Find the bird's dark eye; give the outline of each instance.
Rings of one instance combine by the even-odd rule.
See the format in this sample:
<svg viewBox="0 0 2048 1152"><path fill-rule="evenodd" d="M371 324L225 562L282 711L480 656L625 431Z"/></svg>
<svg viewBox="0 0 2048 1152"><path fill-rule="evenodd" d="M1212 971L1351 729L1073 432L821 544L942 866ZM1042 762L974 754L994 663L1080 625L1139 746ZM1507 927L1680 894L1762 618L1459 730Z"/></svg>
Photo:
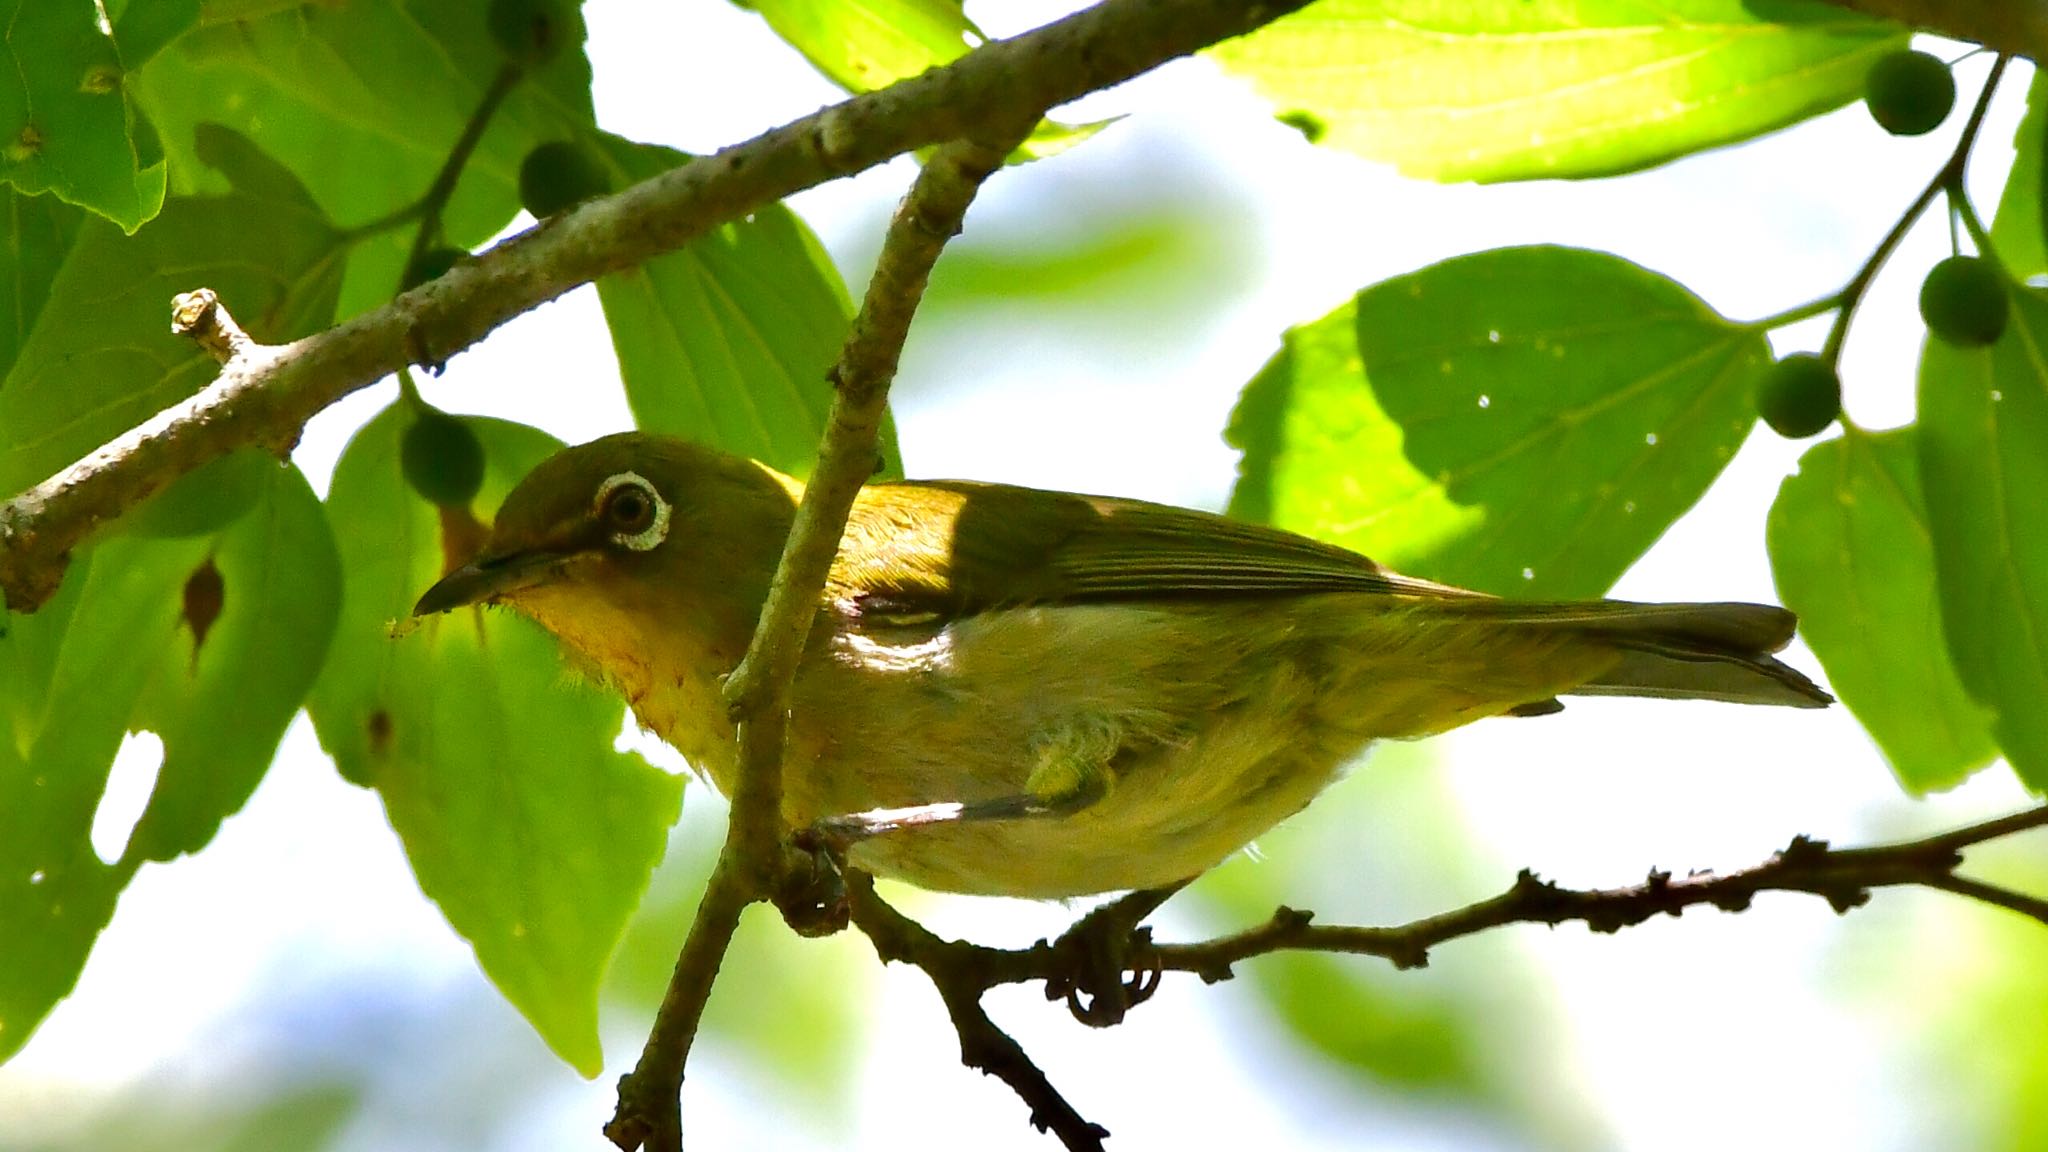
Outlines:
<svg viewBox="0 0 2048 1152"><path fill-rule="evenodd" d="M595 515L614 543L635 551L647 551L662 543L668 533L670 509L660 493L643 477L631 471L611 476L600 487L595 502Z"/></svg>
<svg viewBox="0 0 2048 1152"><path fill-rule="evenodd" d="M651 525L654 519L655 505L650 493L638 485L626 484L619 487L610 494L605 504L604 515L608 525L614 532L631 535L643 531Z"/></svg>

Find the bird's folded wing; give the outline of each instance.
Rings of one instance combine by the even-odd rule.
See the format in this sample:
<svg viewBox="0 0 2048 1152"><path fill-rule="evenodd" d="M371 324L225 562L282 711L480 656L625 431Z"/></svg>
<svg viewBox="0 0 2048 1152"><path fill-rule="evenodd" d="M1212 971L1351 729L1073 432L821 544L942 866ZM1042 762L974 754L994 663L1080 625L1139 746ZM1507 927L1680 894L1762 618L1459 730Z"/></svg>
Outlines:
<svg viewBox="0 0 2048 1152"><path fill-rule="evenodd" d="M828 590L841 603L872 615L951 618L995 608L1031 604L1120 600L1210 599L1356 591L1421 601L1486 602L1479 593L1400 575L1359 554L1284 531L1196 511L1124 499L1070 495L963 481L873 485L863 493L848 526L849 554L860 560L839 562ZM950 524L947 530L931 532L932 523Z"/></svg>

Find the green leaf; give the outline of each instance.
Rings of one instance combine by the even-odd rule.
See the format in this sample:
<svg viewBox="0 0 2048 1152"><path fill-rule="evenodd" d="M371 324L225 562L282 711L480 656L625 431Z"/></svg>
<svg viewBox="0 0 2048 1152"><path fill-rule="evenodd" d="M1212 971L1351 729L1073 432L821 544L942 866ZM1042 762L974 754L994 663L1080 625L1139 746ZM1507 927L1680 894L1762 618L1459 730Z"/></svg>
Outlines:
<svg viewBox="0 0 2048 1152"><path fill-rule="evenodd" d="M0 973L0 1058L17 1051L49 1009L71 989L120 892L142 862L199 850L254 791L278 741L320 668L339 605L340 577L335 547L318 501L296 469L274 467L255 509L215 535L172 539L115 536L74 561L56 598L32 616L9 615L0 645L0 913L0 937L12 942ZM154 731L163 742L163 758L149 802L117 861L100 861L88 839L114 753L127 731Z"/></svg>
<svg viewBox="0 0 2048 1152"><path fill-rule="evenodd" d="M1209 49L1226 69L1246 77L1286 115L1303 112L1326 129L1319 142L1392 164L1407 175L1443 181L1496 181L1602 176L1633 170L1775 130L1857 99L1870 63L1907 42L1903 29L1815 0L1677 0L1649 5L1620 0L1447 4L1434 0L1324 0L1246 37Z"/></svg>
<svg viewBox="0 0 2048 1152"><path fill-rule="evenodd" d="M199 389L217 374L217 364L192 342L170 333L169 306L175 294L202 286L212 287L246 330L262 342L284 342L328 325L340 280L342 240L296 184L231 190L226 195L170 199L159 216L132 237L96 218L78 223L67 252L55 255L65 229L54 221L40 229L34 268L47 269L62 259L0 385L0 492L14 492L40 481L102 443Z"/></svg>
<svg viewBox="0 0 2048 1152"><path fill-rule="evenodd" d="M2013 162L1991 226L1991 235L1999 260L2014 277L2023 278L2048 273L2048 242L2043 239L2048 226L2043 214L2043 184L2048 175L2042 164L2044 136L2048 136L2048 76L2037 71L2028 92L2026 113L2015 133Z"/></svg>
<svg viewBox="0 0 2048 1152"><path fill-rule="evenodd" d="M113 35L125 67L131 71L142 67L167 45L192 28L199 20L203 0L134 0L124 4L118 2L105 5L113 21Z"/></svg>
<svg viewBox="0 0 2048 1152"><path fill-rule="evenodd" d="M957 0L746 0L741 4L761 14L779 37L803 54L827 78L852 93L872 91L950 63L987 40ZM1040 123L1012 159L1041 159L1058 154L1093 136L1113 120L1074 125L1048 119Z"/></svg>
<svg viewBox="0 0 2048 1152"><path fill-rule="evenodd" d="M244 134L306 183L330 218L346 226L364 225L401 211L424 195L504 62L484 26L486 4L409 0L353 0L345 4L260 4L244 16L207 5L201 26L166 47L138 74L137 96L163 133L180 191L200 188L194 130L200 122L217 122ZM518 211L517 172L524 154L540 143L587 131L593 123L588 62L580 50L569 50L526 78L505 99L469 160L442 219L445 242L472 249L503 229ZM386 301L396 292L415 228L408 223L362 239L351 251L339 315L344 319ZM579 47L584 37L579 5L570 4L564 42Z"/></svg>
<svg viewBox="0 0 2048 1152"><path fill-rule="evenodd" d="M1372 286L1326 317L1287 332L1281 352L1246 386L1226 436L1243 454L1230 512L1324 538L1415 574L1521 598L1598 596L1704 493L1753 427L1752 386L1769 353L1762 334L1723 319L1677 283L1609 254L1533 246L1463 256Z"/></svg>
<svg viewBox="0 0 2048 1152"><path fill-rule="evenodd" d="M13 364L49 299L51 288L74 243L86 213L51 196L30 196L0 185L0 211L5 211L5 244L8 272L0 277L0 379Z"/></svg>
<svg viewBox="0 0 2048 1152"><path fill-rule="evenodd" d="M481 544L483 529L462 509L438 509L413 493L401 476L400 438L411 417L402 403L386 410L356 433L337 465L327 506L342 544L347 579L342 619L328 666L309 703L318 735L344 777L377 789L424 891L473 946L482 969L558 1055L588 1077L599 1072L598 983L662 852L680 803L682 781L614 749L624 709L618 697L565 676L556 643L537 626L510 613L475 608L429 619L392 635L422 590ZM494 507L518 479L561 445L537 429L501 421L468 419L487 452L481 506Z"/></svg>
<svg viewBox="0 0 2048 1152"><path fill-rule="evenodd" d="M165 170L152 132L137 123L125 93L124 69L114 41L101 31L93 0L0 0L0 165L0 181L31 194L46 192L97 213L132 232L157 214L165 195Z"/></svg>
<svg viewBox="0 0 2048 1152"><path fill-rule="evenodd" d="M753 0L747 5L764 17L776 34L798 50L824 75L850 92L871 91L956 59L986 40L956 0Z"/></svg>
<svg viewBox="0 0 2048 1152"><path fill-rule="evenodd" d="M809 472L832 400L828 377L846 337L853 309L837 272L806 224L779 203L711 231L679 251L597 281L631 409L639 426L716 445L799 476ZM598 141L621 183L642 180L690 160L684 153L601 134ZM885 471L900 475L892 426L884 426Z"/></svg>
<svg viewBox="0 0 2048 1152"><path fill-rule="evenodd" d="M1855 430L1806 451L1797 474L1785 478L1769 516L1768 543L1779 596L1800 618L1800 631L1825 668L1831 685L1887 755L1903 787L1916 794L1957 785L1997 755L1986 710L1969 697L1947 655L1937 610L1934 546L1922 495L1913 429L1904 428L1872 434Z"/></svg>
<svg viewBox="0 0 2048 1152"><path fill-rule="evenodd" d="M2048 792L2048 621L2048 516L2043 515L2043 493L2048 493L2048 301L2038 291L2014 289L2012 319L2000 341L1986 348L1960 349L1930 337L1921 357L1918 387L1920 466L1933 537L1942 618L1950 656L1970 695L1997 712L1992 728L2006 757L2027 787Z"/></svg>

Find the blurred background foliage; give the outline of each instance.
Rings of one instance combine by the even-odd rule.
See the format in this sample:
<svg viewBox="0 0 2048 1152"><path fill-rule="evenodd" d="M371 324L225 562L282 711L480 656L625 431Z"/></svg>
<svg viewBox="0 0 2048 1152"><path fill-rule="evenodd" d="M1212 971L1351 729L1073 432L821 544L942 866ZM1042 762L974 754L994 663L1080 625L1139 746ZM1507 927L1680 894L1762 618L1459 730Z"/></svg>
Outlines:
<svg viewBox="0 0 2048 1152"><path fill-rule="evenodd" d="M1915 153L1896 203L1872 199L1827 148L1908 146L1852 140L1834 116L1907 31L1808 0L1681 0L1651 19L1619 0L1461 5L1335 0L1041 127L935 273L908 355L888 468L1116 488L1258 517L1362 548L1408 569L1509 594L1588 596L1674 554L1704 494L1750 483L1746 504L1721 514L1761 557L1762 508L1801 450L1753 430L1769 326L1749 320L1837 289L1939 155ZM565 675L522 621L453 621L395 641L384 624L553 440L506 421L466 420L486 448L482 494L437 509L407 492L397 438L419 416L418 392L368 396L318 425L293 460L251 486L231 475L195 476L78 564L45 614L10 621L0 661L0 1149L524 1148L596 1140L606 1083L577 1082L548 1047L585 1073L621 1070L651 1015L714 851L723 809ZM162 333L171 293L206 282L260 338L282 340L388 300L406 282L415 224L465 252L530 221L519 214L521 163L537 145L591 148L613 188L855 91L958 57L988 33L949 0L651 7L591 0L615 61L637 66L611 82L576 4L556 32L567 47L522 75L500 106L447 198L428 214L418 206L501 69L480 3L86 0L25 6L1 51L24 79L0 113L35 107L47 146L0 157L12 273L0 284L0 479L19 488L187 393L211 371L198 352ZM1812 447L1778 493L1768 552L1781 596L1882 755L1852 731L1833 783L1889 764L1913 793L1954 787L2003 749L2037 790L2048 769L2036 754L2048 709L2027 710L2027 639L2001 627L2048 612L2048 524L1983 495L2048 458L2041 347L2048 339L2035 289L2016 286L2013 331L1994 348L1926 345L1922 410L1940 416L1932 457L1908 410L1883 432L1853 423ZM1230 985L1170 989L1113 1035L1078 1032L1055 1007L1007 992L990 999L1086 1114L1162 1143L1204 1126L1189 1065L1217 1064L1288 1114L1300 1142L1544 1149L1625 1146L1646 1128L1578 1049L1597 998L1563 989L1536 944L1559 934L1508 932L1449 947L1411 971L1315 955L1247 963ZM824 376L904 175L901 165L738 222L521 321L427 386L439 400L548 427L568 439L633 421L697 434L800 472L828 399ZM1823 938L1785 936L1761 909L1725 931L1750 949L1800 956L1799 990L1860 1022L1889 1072L1825 1098L1871 1114L1809 1121L1891 1147L2036 1148L2048 1140L2048 932L1938 896L1885 897ZM913 973L880 969L863 940L801 941L755 916L742 929L687 1089L713 1143L1040 1146L1012 1100L951 1067L953 1041ZM1453 742L1393 749L1169 907L1161 933L1223 932L1263 918L1279 903L1358 924L1427 915L1498 891L1523 863L1475 814L1474 792L1513 792L1452 770ZM167 909L163 872L143 867L270 818L311 844L279 868L286 890L204 923L251 965L219 1008L163 1040L112 988L177 999L204 939L146 984L146 962L84 964L93 936L136 875L130 900ZM303 567L281 570L299 665L328 658L310 708L344 787L302 723L256 798L259 769L206 778L182 769L175 714L202 655L297 700L307 669L240 640L255 549ZM1793 232L1823 231L1798 209L1879 223L1833 247L1852 261L1792 290L1767 249L1737 269L1749 292L1637 256L1644 214L1653 231L1755 239L1771 198ZM48 697L116 662L135 629L62 636L63 610L116 564L140 589L120 600L168 638L126 698L89 726ZM2021 119L1988 234L2015 280L2043 271L2041 83ZM896 893L941 928L1013 945L1055 932L1075 910ZM1352 155L1430 182L1524 182L1503 200L1477 189L1374 183L1371 204L1316 199L1304 173L1356 188ZM57 816L18 801L51 732L88 746ZM1861 822L1872 836L1948 823L2019 799L2009 775L1954 803ZM461 715L431 685L475 681L485 642L513 674L495 713ZM1713 791L1696 779L1631 809L1580 789L1577 837ZM157 777L124 780L113 762L120 732L145 727L165 736ZM1986 877L2039 891L2037 844L1986 852ZM1768 160L1667 161L1800 123ZM185 922L114 923L101 950L143 957ZM1733 866L1773 848L1817 810L1788 803L1758 844L1716 843ZM138 796L136 838L100 852L101 797ZM321 955L350 924L406 942L375 958ZM1570 792L1571 736L1516 769ZM1969 611L1987 554L2019 558L1992 605ZM1724 596L1731 577L1716 562L1654 594ZM226 612L203 625L187 591L217 562ZM288 710L264 698L241 735L269 750ZM1147 1014L1208 1012L1222 1022L1193 1042ZM1793 788L1728 766L1750 809ZM1712 1131L1668 1102L1660 1148ZM265 859L247 837L179 868ZM434 750L417 733L491 731L497 742ZM975 13L1002 35L1058 13ZM1600 1006L1656 1031L1660 1006ZM1723 223L1726 187L1766 206ZM1988 136L1976 172L2001 173L2009 154ZM1656 747L1656 719L1606 749ZM1652 169L1634 182L1530 184ZM1883 402L1852 370L1850 408ZM1911 332L1854 335L1893 353ZM1675 1080L1713 1080L1725 1069L1674 1067Z"/></svg>

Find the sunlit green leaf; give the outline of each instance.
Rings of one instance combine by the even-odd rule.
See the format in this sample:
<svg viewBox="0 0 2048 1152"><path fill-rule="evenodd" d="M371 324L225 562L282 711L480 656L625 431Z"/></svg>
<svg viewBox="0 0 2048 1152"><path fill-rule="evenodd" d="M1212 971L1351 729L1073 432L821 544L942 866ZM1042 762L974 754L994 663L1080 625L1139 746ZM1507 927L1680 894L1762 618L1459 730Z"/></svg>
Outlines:
<svg viewBox="0 0 2048 1152"><path fill-rule="evenodd" d="M395 637L392 627L451 562L466 560L481 541L481 528L462 510L438 509L412 492L401 476L398 444L411 415L402 404L386 410L356 433L337 466L327 507L342 543L347 593L332 655L310 703L317 733L345 777L377 789L423 889L475 949L481 968L559 1056L588 1076L600 1070L596 1001L599 981L657 862L680 803L681 781L613 748L624 709L618 697L566 675L554 639L522 617L478 607L431 618ZM495 507L512 485L560 444L537 429L501 421L469 419L485 446L487 469L479 507Z"/></svg>
<svg viewBox="0 0 2048 1152"><path fill-rule="evenodd" d="M1622 0L1446 4L1436 0L1324 0L1248 36L1209 49L1226 69L1246 77L1284 113L1306 112L1325 129L1319 142L1392 164L1408 175L1446 181L1493 181L1609 175L1771 131L1856 99L1871 62L1906 43L1903 30L1819 0L1679 0L1651 5Z"/></svg>
<svg viewBox="0 0 2048 1152"><path fill-rule="evenodd" d="M987 40L957 0L743 0L742 5L760 13L774 30L828 78L852 93L868 92L956 60ZM1019 148L1019 159L1045 159L1086 140L1114 121L1074 125L1046 119Z"/></svg>
<svg viewBox="0 0 2048 1152"><path fill-rule="evenodd" d="M2029 90L2026 113L2014 135L2014 158L1992 222L1991 235L1999 259L2013 275L2023 278L2048 273L2048 246L2044 246L2043 183L2045 174L2042 162L2044 137L2048 137L2048 77L2037 71Z"/></svg>
<svg viewBox="0 0 2048 1152"><path fill-rule="evenodd" d="M195 190L203 176L194 161L196 124L216 121L248 136L306 183L330 218L345 226L363 225L401 211L425 194L504 61L484 27L486 4L431 0L353 0L345 4L262 5L231 20L209 4L201 26L172 43L138 73L137 97L161 129L181 192ZM587 131L592 123L589 65L580 49L584 34L579 5L569 4L568 49L513 88L466 166L442 220L447 242L470 249L500 231L518 212L516 185L519 162L537 144ZM352 249L339 311L345 319L394 295L415 228L408 223L363 240Z"/></svg>
<svg viewBox="0 0 2048 1152"><path fill-rule="evenodd" d="M101 31L93 0L0 0L0 137L0 184L10 184L29 194L46 192L100 214L131 233L158 212L165 194L165 170L153 134L136 122L126 96L123 63L113 40Z"/></svg>
<svg viewBox="0 0 2048 1152"><path fill-rule="evenodd" d="M1778 591L1785 605L1799 615L1801 632L1828 673L1829 683L1885 752L1902 784L1913 793L1952 787L1997 755L1986 710L1969 697L1949 660L1937 605L1933 544L1922 496L1913 430L1908 428L1872 434L1858 431L1816 445L1803 455L1798 473L1785 479L1769 516L1768 541Z"/></svg>
<svg viewBox="0 0 2048 1152"><path fill-rule="evenodd" d="M959 57L985 40L957 0L752 0L746 5L761 14L778 34L831 80L850 91L871 91Z"/></svg>
<svg viewBox="0 0 2048 1152"><path fill-rule="evenodd" d="M213 288L244 328L262 342L282 342L321 328L332 320L343 241L298 187L272 183L253 190L232 187L224 196L173 197L150 224L131 237L100 219L79 222L62 257L55 252L67 230L56 217L36 225L36 270L59 262L0 387L0 492L13 492L39 481L107 440L195 391L217 374L218 365L193 342L170 333L170 302L176 294L203 286ZM238 156L250 151L243 142L225 149Z"/></svg>
<svg viewBox="0 0 2048 1152"><path fill-rule="evenodd" d="M600 279L598 287L630 404L639 427L708 442L801 476L810 468L832 399L827 374L839 356L851 319L851 305L834 266L806 225L779 203L717 228L676 252ZM599 140L622 182L645 179L689 160L683 153L606 136ZM884 428L885 470L900 475L892 428Z"/></svg>
<svg viewBox="0 0 2048 1152"><path fill-rule="evenodd" d="M317 499L297 470L275 468L256 508L216 535L163 539L117 535L75 560L57 597L32 616L7 615L0 651L0 901L0 937L11 941L0 971L0 1057L17 1050L47 1011L70 990L118 895L141 863L199 850L247 799L266 770L277 742L319 670L338 609L341 581L332 537ZM118 859L101 861L88 840L114 753L127 731L154 731L163 743L163 757L149 801Z"/></svg>
<svg viewBox="0 0 2048 1152"><path fill-rule="evenodd" d="M1413 573L1519 598L1599 595L1706 491L1753 426L1752 385L1768 354L1763 335L1725 320L1676 283L1608 254L1539 246L1463 256L1375 285L1329 315L1287 333L1282 350L1244 390L1227 436L1244 453L1230 512L1332 540Z"/></svg>
<svg viewBox="0 0 2048 1152"><path fill-rule="evenodd" d="M2043 493L2048 493L2048 300L2032 289L2014 292L2012 318L2002 338L1989 348L1960 349L1930 337L1921 356L1918 387L1920 466L1932 530L1942 617L1950 656L1971 695L1997 712L1992 731L2021 780L2037 791L2048 791L2048 632L2048 516L2043 516Z"/></svg>

